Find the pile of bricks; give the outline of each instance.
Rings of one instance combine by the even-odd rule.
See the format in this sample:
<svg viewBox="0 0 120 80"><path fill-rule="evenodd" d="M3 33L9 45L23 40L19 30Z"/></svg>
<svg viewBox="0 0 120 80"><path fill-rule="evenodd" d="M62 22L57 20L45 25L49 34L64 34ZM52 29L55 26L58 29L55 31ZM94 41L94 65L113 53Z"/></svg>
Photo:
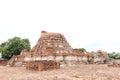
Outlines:
<svg viewBox="0 0 120 80"><path fill-rule="evenodd" d="M36 70L41 71L45 70L58 69L60 68L60 64L61 63L57 62L50 60L51 61L44 60L40 60L42 61L30 61L26 63L26 69L31 70Z"/></svg>
<svg viewBox="0 0 120 80"><path fill-rule="evenodd" d="M0 65L5 66L7 62L7 60L0 60Z"/></svg>

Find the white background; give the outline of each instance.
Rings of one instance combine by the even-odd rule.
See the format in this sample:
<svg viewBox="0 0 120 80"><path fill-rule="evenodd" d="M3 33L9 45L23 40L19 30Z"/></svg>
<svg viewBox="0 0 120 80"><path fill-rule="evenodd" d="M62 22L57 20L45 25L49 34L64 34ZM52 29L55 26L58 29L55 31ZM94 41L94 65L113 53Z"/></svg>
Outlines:
<svg viewBox="0 0 120 80"><path fill-rule="evenodd" d="M32 47L36 44L37 41L40 36L41 30L44 30L50 32L55 32L64 34L67 40L73 48L84 48L88 51L95 51L99 49L102 50L110 52L115 51L117 52L120 51L120 28L119 30L120 24L120 1L118 0L0 0L0 43L1 43L7 40L16 36L23 38L27 38L30 40Z"/></svg>

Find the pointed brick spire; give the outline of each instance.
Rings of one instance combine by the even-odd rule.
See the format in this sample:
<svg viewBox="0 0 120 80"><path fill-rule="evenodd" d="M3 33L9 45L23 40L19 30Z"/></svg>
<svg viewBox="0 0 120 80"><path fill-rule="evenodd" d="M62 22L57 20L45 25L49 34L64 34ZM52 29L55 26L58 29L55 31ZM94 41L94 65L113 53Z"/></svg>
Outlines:
<svg viewBox="0 0 120 80"><path fill-rule="evenodd" d="M59 33L54 33L43 31L41 31L41 36L38 41L36 45L31 49L31 53L34 55L42 55L40 56L49 55L58 55L71 54L73 49L72 48L67 41L64 36L65 35L63 35Z"/></svg>

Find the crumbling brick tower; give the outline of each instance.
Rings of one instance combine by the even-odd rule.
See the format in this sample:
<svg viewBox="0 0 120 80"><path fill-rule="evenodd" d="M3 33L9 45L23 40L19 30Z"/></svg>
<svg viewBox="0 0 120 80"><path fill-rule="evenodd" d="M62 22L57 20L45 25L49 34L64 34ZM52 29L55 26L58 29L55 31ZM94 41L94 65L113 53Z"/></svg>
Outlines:
<svg viewBox="0 0 120 80"><path fill-rule="evenodd" d="M41 34L41 36L38 41L36 45L32 48L30 52L31 52L31 55L35 56L33 55L42 56L57 55L62 55L60 56L64 55L67 55L72 54L72 50L74 50L72 48L67 41L64 36L64 35L57 33L52 33L44 31L42 31Z"/></svg>

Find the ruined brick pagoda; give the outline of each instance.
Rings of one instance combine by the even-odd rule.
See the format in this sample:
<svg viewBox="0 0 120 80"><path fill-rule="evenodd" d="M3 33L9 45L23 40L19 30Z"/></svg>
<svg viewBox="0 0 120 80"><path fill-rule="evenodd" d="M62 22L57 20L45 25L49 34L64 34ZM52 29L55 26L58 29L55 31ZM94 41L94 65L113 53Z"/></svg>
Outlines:
<svg viewBox="0 0 120 80"><path fill-rule="evenodd" d="M31 52L32 55L46 56L53 55L67 55L72 54L73 49L72 48L67 41L64 36L65 35L63 35L59 33L52 33L44 31L42 31L41 34L41 36L38 41L36 45L32 48L30 52Z"/></svg>
<svg viewBox="0 0 120 80"><path fill-rule="evenodd" d="M49 60L60 62L60 64L78 64L78 63L83 61L86 62L87 62L88 59L87 56L88 58L87 54L81 52L77 49L73 49L69 44L65 38L64 35L63 35L59 33L54 33L43 31L42 30L40 38L38 40L37 44L29 51L24 50L19 54L21 55L14 56L9 60L8 64L11 65L16 65L20 64L20 65L24 63L22 62L35 61L42 61L46 60L47 61L51 61Z"/></svg>

